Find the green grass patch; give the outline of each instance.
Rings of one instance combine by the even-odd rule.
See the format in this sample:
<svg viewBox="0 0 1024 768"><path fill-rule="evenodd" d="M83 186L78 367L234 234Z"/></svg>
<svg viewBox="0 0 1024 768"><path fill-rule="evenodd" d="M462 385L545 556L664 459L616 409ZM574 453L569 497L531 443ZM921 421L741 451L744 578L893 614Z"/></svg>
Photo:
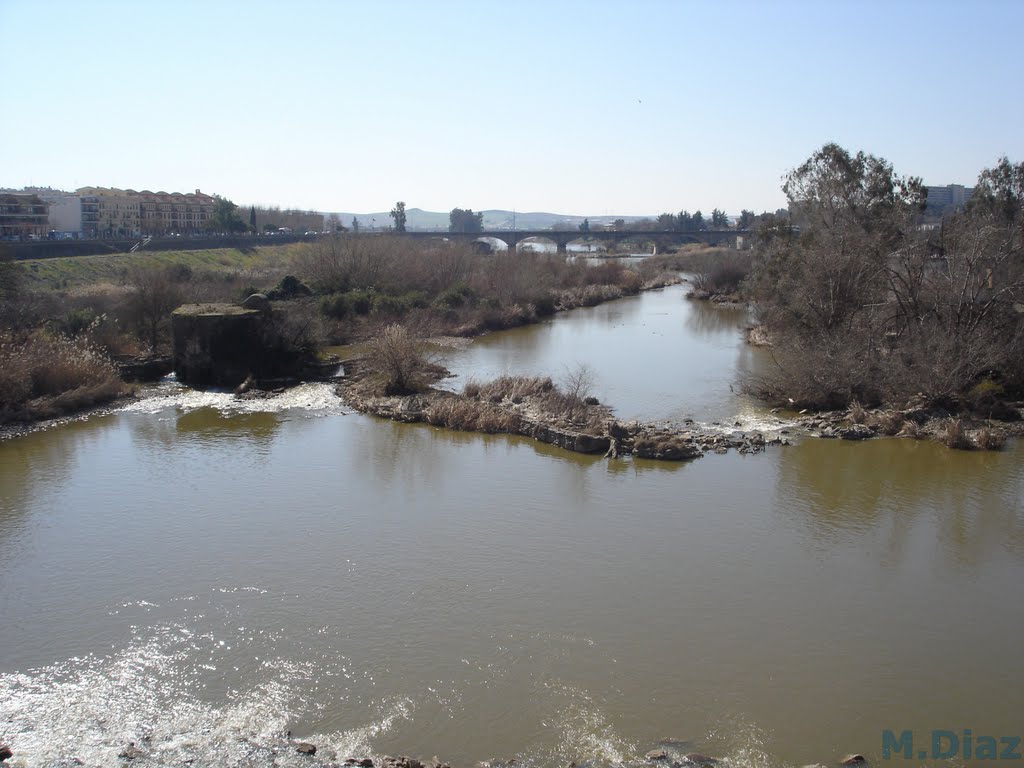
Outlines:
<svg viewBox="0 0 1024 768"><path fill-rule="evenodd" d="M128 253L24 260L17 262L23 269L29 284L38 288L63 289L98 283L121 283L132 269L143 268L189 267L193 274L210 273L232 274L244 271L258 273L265 270L273 270L291 264L296 251L296 244L240 249L236 248Z"/></svg>

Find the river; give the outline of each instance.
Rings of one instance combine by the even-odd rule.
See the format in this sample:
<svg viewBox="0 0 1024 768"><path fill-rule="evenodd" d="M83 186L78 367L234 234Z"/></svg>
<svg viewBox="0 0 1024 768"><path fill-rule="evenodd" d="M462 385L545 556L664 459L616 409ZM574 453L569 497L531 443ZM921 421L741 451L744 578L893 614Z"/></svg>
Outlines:
<svg viewBox="0 0 1024 768"><path fill-rule="evenodd" d="M52 765L77 756L88 765L112 765L129 740L151 753L141 764L247 766L249 744L291 732L340 757L386 754L438 755L459 768L493 757L512 758L537 768L635 763L664 740L671 755L698 750L752 768L828 763L855 751L880 764L882 731L911 729L923 742L934 728L1010 737L1024 732L1024 606L1024 450L1018 442L999 453L961 453L933 444L891 439L856 443L807 439L757 455L711 455L684 465L574 455L521 438L464 434L350 414L324 384L305 385L268 401L238 403L224 394L188 392L170 380L120 410L0 442L0 740L13 744L16 765ZM765 360L741 343L743 312L687 302L679 286L557 316L541 325L486 336L448 357L456 380L511 371L559 375L579 361L592 367L597 395L624 417L785 426L729 387ZM309 757L283 751L277 765L309 765Z"/></svg>

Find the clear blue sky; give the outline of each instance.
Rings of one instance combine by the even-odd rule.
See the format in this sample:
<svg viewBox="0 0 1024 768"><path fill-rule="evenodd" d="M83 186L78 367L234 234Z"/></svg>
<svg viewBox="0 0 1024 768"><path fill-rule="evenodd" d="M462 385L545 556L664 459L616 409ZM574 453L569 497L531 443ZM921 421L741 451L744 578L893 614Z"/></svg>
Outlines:
<svg viewBox="0 0 1024 768"><path fill-rule="evenodd" d="M516 0L501 2L304 2L0 0L0 57L4 72L0 94L0 186L109 186L221 193L237 202L359 212L387 210L397 199L427 210L507 208L599 215L721 208L730 213L781 207L780 177L827 141L886 157L900 173L922 176L926 184L970 183L1002 155L1024 161L1024 3L1020 0L833 2L573 2Z"/></svg>

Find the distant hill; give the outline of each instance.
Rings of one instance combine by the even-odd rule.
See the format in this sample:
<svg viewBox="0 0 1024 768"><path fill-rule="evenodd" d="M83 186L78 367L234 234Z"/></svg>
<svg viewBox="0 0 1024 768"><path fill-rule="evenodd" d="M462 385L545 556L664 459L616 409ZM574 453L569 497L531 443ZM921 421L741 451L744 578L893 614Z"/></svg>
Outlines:
<svg viewBox="0 0 1024 768"><path fill-rule="evenodd" d="M635 221L645 217L612 215L592 216L580 216L543 212L515 212L497 209L482 210L485 229L512 229L514 220L514 228L522 230L527 229L552 229L557 225L569 229L578 227L586 217L593 226L613 223L616 219L623 218L626 222ZM450 213L426 211L416 208L407 208L406 213L407 229L423 231L448 231ZM358 220L361 229L388 229L393 223L388 211L368 213L334 212L345 227L351 228L353 218ZM325 216L333 212L324 212Z"/></svg>

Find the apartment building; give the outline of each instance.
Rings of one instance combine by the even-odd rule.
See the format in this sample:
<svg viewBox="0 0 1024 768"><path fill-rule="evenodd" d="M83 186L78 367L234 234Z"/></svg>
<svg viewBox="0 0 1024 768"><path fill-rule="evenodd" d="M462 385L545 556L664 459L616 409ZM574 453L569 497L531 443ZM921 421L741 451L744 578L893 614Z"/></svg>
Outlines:
<svg viewBox="0 0 1024 768"><path fill-rule="evenodd" d="M48 208L44 200L34 193L27 194L8 192L2 192L0 196L0 239L27 239L44 238L49 231Z"/></svg>
<svg viewBox="0 0 1024 768"><path fill-rule="evenodd" d="M173 193L98 187L83 187L75 191L82 200L83 230L85 226L87 206L91 225L95 227L96 237L135 237L149 235L160 236L172 234L197 234L203 232L214 211L215 199L197 189L194 193Z"/></svg>
<svg viewBox="0 0 1024 768"><path fill-rule="evenodd" d="M75 191L78 196L92 198L95 202L95 224L97 237L135 237L141 235L141 211L139 194L133 190L123 190L114 188L94 187L84 187Z"/></svg>

